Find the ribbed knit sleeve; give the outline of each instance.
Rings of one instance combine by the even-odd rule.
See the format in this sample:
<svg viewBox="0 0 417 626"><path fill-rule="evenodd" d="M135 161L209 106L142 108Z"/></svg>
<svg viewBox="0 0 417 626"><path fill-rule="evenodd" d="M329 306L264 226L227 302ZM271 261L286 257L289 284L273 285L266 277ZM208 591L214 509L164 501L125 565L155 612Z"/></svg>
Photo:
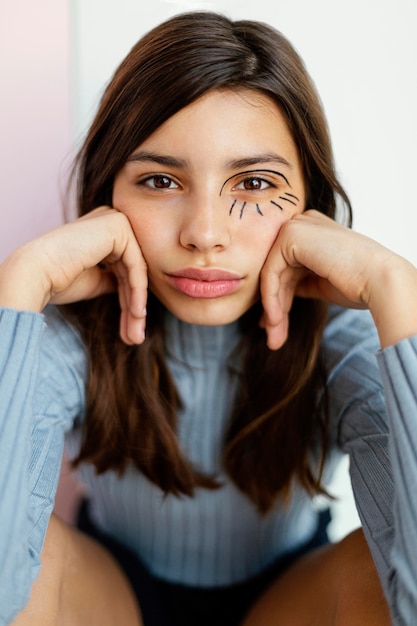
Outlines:
<svg viewBox="0 0 417 626"><path fill-rule="evenodd" d="M0 625L7 625L26 604L33 581L39 572L41 552L58 482L64 442L64 434L81 408L82 386L77 370L67 365L68 356L74 349L73 339L61 333L53 321L49 329L43 315L4 309L0 311L0 571Z"/></svg>
<svg viewBox="0 0 417 626"><path fill-rule="evenodd" d="M29 529L31 524L29 505L28 460L30 455L32 422L31 407L33 397L34 381L33 371L37 369L40 337L42 333L43 322L41 317L25 314L17 316L10 311L2 311L0 319L0 501L0 564L1 579L0 590L0 608L1 624L6 624L22 606L22 602L27 598L32 576L29 554Z"/></svg>
<svg viewBox="0 0 417 626"><path fill-rule="evenodd" d="M394 534L391 555L390 591L398 614L397 624L414 625L417 619L417 336L381 351L377 356L384 385L390 430L389 450L395 487L393 497Z"/></svg>
<svg viewBox="0 0 417 626"><path fill-rule="evenodd" d="M358 311L342 311L331 319L325 333L325 354L329 371L328 388L332 435L335 443L349 456L351 480L357 509L390 606L393 624L397 626L415 626L417 618L417 501L415 496L417 484L417 337L381 351L375 327L368 312Z"/></svg>

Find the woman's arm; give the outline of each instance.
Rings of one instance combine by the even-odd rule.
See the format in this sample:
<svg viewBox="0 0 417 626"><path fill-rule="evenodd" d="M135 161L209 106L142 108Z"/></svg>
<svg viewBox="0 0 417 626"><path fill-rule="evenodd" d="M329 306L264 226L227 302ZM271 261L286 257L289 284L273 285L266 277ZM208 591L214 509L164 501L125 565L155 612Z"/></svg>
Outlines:
<svg viewBox="0 0 417 626"><path fill-rule="evenodd" d="M417 535L417 430L416 426L417 414L417 336L405 339L377 354L378 362L384 386L385 402L389 419L390 436L388 442L388 448L394 479L393 504L394 528L391 561L390 591L396 603L396 609L400 615L399 624L410 626L415 624L417 613L417 562L416 557Z"/></svg>
<svg viewBox="0 0 417 626"><path fill-rule="evenodd" d="M338 443L350 457L350 471L356 503L392 612L395 626L414 626L417 613L417 563L415 556L417 513L414 496L417 485L417 270L409 262L369 239L349 230L312 210L284 225L279 234L264 269L262 291L265 310L265 323L270 347L277 348L286 340L287 316L294 295L320 298L346 307L369 308L374 326L368 322L370 317L365 311L350 311L333 318L326 329L324 341L330 372L328 387L333 432L337 434Z"/></svg>
<svg viewBox="0 0 417 626"><path fill-rule="evenodd" d="M60 471L65 431L71 428L74 418L83 415L85 358L80 339L72 329L49 311L45 319L43 315L0 308L0 499L0 624L8 624L12 618L25 604L33 581L39 572L41 551L53 504Z"/></svg>
<svg viewBox="0 0 417 626"><path fill-rule="evenodd" d="M146 272L141 254L126 218L113 209L101 208L87 217L52 231L27 244L8 257L0 267L0 411L0 564L0 624L7 624L25 604L40 567L40 555L54 500L63 452L65 431L72 427L74 418L82 416L84 404L85 354L78 335L56 314L39 315L48 302L68 302L84 298L90 298L110 290L118 289L122 307L121 334L127 343L142 342L145 318L143 312L146 300ZM97 268L99 262L104 262L107 270Z"/></svg>
<svg viewBox="0 0 417 626"><path fill-rule="evenodd" d="M332 316L324 332L323 349L328 375L327 393L332 439L349 457L349 470L358 513L392 611L395 625L414 625L417 608L417 564L415 558L415 533L417 514L415 503L415 494L417 475L417 432L414 426L417 413L415 372L417 368L417 336L407 339L381 351L374 323L368 311L342 309Z"/></svg>

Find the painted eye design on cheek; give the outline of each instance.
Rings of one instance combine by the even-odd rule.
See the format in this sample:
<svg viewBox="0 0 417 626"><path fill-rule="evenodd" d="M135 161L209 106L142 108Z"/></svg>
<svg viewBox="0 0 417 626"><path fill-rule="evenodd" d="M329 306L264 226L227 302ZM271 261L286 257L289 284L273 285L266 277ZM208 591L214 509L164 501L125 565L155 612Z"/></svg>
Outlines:
<svg viewBox="0 0 417 626"><path fill-rule="evenodd" d="M261 169L243 171L230 177L222 185L220 191L220 197L228 182L242 176L247 175L245 178L238 180L231 190L234 192L242 192L248 194L249 199L254 198L262 198L263 202L268 202L283 212L285 209L284 201L294 206L298 206L299 199L295 194L288 192L281 192L277 199L269 200L265 195L270 196L274 191L279 193L283 181L287 187L292 188L287 178L280 171ZM246 209L253 206L259 216L264 216L264 212L261 208L259 201L252 201L233 199L229 209L229 216L238 213L240 221ZM277 176L280 180L280 182L276 180Z"/></svg>

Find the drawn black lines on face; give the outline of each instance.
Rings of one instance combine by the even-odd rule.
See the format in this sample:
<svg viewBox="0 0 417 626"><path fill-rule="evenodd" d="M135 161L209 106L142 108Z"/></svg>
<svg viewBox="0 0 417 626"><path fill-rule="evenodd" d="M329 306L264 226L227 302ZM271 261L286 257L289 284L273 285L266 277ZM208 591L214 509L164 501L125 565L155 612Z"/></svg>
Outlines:
<svg viewBox="0 0 417 626"><path fill-rule="evenodd" d="M279 198L280 201L285 202L285 201L297 207L299 202L299 198L293 194L292 194L288 192L284 192L284 195L280 195ZM278 202L274 200L271 200L270 203L281 210L282 211L284 211L284 207Z"/></svg>
<svg viewBox="0 0 417 626"><path fill-rule="evenodd" d="M285 210L283 204L285 201L289 203L294 206L298 206L299 198L293 194L285 192L283 196L279 196L280 203L275 200L271 200L268 202L275 207L283 211ZM242 219L245 209L252 204L245 201L240 205L239 219ZM230 207L229 212L229 216L231 216L235 207L238 203L237 199L234 199ZM255 205L256 211L260 216L264 216L259 203L254 203ZM289 196L291 197L284 197Z"/></svg>
<svg viewBox="0 0 417 626"><path fill-rule="evenodd" d="M292 194L288 192L284 192L284 196L289 196L287 197L279 196L280 199L288 202L294 205L295 206L297 206L299 201L299 198L293 194Z"/></svg>
<svg viewBox="0 0 417 626"><path fill-rule="evenodd" d="M272 194L275 187L279 194L277 183L268 175L272 175L280 177L288 187L292 188L289 182L285 175L278 171L272 170L257 169L255 170L247 170L234 175L230 177L222 184L219 195L221 196L226 185L230 181L234 179L238 179L238 187L233 189L235 191L239 189L239 186L244 185L243 189L249 196L253 193L262 195L259 197L265 197L264 193L269 190ZM250 207L254 206L257 214L263 218L264 214L259 201L253 201L233 199L229 209L229 216L233 215L235 208L238 213L240 221L245 211ZM300 199L294 194L289 192L281 192L277 199L269 200L270 204L282 211L286 210L284 202L297 207ZM264 202L268 202L265 198ZM241 177L248 176L245 178Z"/></svg>
<svg viewBox="0 0 417 626"><path fill-rule="evenodd" d="M287 178L285 175L278 171L269 169L255 169L251 170L246 170L233 175L226 179L222 185L220 191L219 195L221 196L225 186L230 181L235 178L241 177L247 175L251 175L253 176L248 176L247 180L262 180L262 173L267 174L271 174L282 178L287 185L291 187Z"/></svg>
<svg viewBox="0 0 417 626"><path fill-rule="evenodd" d="M245 200L240 207L239 215L239 219L242 219L243 215L244 212L248 205L248 204ZM264 215L258 203L255 203L256 211L260 216L264 216ZM237 203L237 202L236 198L232 203L230 208L229 211L229 215L232 215L233 210Z"/></svg>

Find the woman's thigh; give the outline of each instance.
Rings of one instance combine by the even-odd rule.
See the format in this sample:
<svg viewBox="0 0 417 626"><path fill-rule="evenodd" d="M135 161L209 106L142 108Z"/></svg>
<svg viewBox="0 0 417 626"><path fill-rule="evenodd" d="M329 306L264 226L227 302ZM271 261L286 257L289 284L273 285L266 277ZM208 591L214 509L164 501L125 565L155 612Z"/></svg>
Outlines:
<svg viewBox="0 0 417 626"><path fill-rule="evenodd" d="M42 564L40 574L33 586L28 604L13 623L13 626L113 626L142 626L140 614L134 595L124 574L112 556L98 543L52 515L41 557Z"/></svg>
<svg viewBox="0 0 417 626"><path fill-rule="evenodd" d="M244 621L242 626L353 626L390 626L391 622L387 605L371 555L362 531L358 529L336 544L330 544L315 551L300 559L276 581L270 587L255 604Z"/></svg>

